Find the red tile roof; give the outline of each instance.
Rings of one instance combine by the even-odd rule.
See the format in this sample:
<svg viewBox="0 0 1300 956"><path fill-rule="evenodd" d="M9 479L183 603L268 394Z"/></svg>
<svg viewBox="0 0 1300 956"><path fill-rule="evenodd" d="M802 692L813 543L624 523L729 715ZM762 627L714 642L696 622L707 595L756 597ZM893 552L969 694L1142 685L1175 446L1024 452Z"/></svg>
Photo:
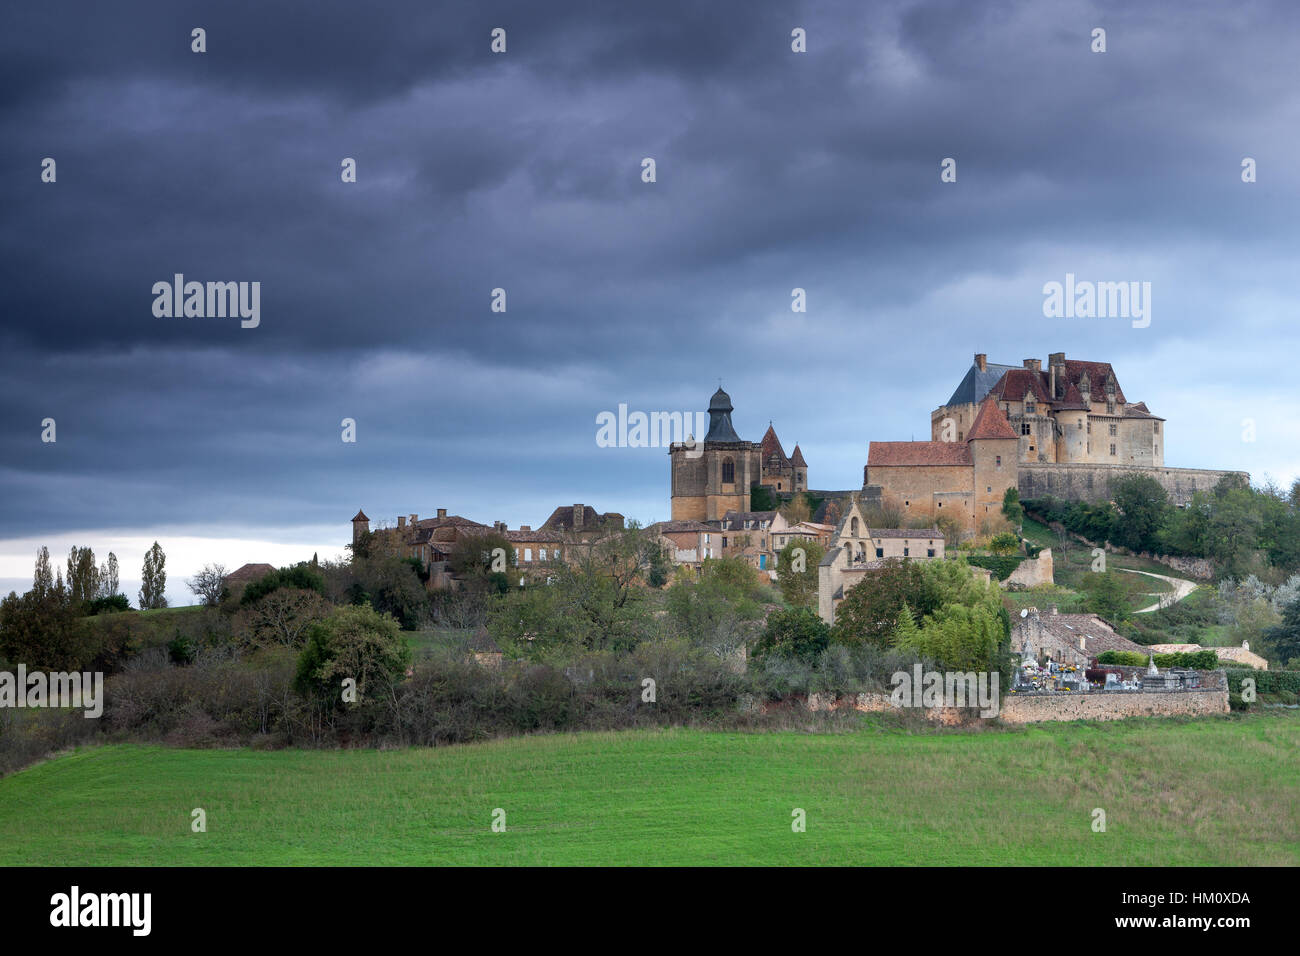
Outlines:
<svg viewBox="0 0 1300 956"><path fill-rule="evenodd" d="M886 466L970 466L973 460L968 447L965 443L928 441L908 442L883 442L873 441L869 443L868 468Z"/></svg>
<svg viewBox="0 0 1300 956"><path fill-rule="evenodd" d="M806 463L802 455L799 445L797 443L791 456L791 463L797 467L806 467Z"/></svg>
<svg viewBox="0 0 1300 956"><path fill-rule="evenodd" d="M1044 373L1021 368L1008 370L988 394L1002 401L1024 401L1027 396L1034 400L1046 403L1051 400Z"/></svg>
<svg viewBox="0 0 1300 956"><path fill-rule="evenodd" d="M362 521L365 522L369 522L369 518L365 515L363 510L359 510L357 515L351 520L354 522Z"/></svg>
<svg viewBox="0 0 1300 956"><path fill-rule="evenodd" d="M787 457L775 432L773 426L770 424L762 439L761 444L761 454L764 459L775 457L785 460Z"/></svg>
<svg viewBox="0 0 1300 956"><path fill-rule="evenodd" d="M1015 440L1019 437L996 401L991 396L983 402L967 435L967 441L990 439L1010 439Z"/></svg>

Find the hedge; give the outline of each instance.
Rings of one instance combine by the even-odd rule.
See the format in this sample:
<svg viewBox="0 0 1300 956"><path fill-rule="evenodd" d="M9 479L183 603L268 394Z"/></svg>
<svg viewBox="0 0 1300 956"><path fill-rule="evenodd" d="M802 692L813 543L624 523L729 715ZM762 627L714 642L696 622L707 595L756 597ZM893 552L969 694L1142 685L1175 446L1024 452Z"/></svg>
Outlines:
<svg viewBox="0 0 1300 956"><path fill-rule="evenodd" d="M999 581L1006 580L1024 560L1023 556L969 555L965 558L969 565L980 567L991 571L995 579Z"/></svg>
<svg viewBox="0 0 1300 956"><path fill-rule="evenodd" d="M1212 649L1192 652L1158 653L1154 655L1154 661L1157 667L1169 668L1176 667L1200 670L1214 670L1220 667L1219 659ZM1148 655L1138 652L1116 651L1107 651L1097 656L1097 662L1102 665L1141 666L1148 664Z"/></svg>

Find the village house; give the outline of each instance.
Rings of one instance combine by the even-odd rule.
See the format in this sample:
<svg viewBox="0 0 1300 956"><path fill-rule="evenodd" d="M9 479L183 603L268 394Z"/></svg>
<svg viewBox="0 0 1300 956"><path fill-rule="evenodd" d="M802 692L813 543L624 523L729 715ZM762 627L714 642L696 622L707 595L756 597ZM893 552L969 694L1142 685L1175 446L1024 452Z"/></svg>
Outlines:
<svg viewBox="0 0 1300 956"><path fill-rule="evenodd" d="M1060 614L1054 605L1044 613L1035 608L1024 609L1019 617L1013 619L1011 638L1012 651L1022 658L1033 658L1041 662L1048 659L1058 663L1086 667L1100 654L1107 651L1125 651L1150 655L1155 649L1139 645L1115 632L1105 621L1093 614Z"/></svg>
<svg viewBox="0 0 1300 956"><path fill-rule="evenodd" d="M852 499L832 537L829 549L818 566L818 613L827 624L834 624L836 608L847 592L868 574L880 569L890 559L915 560L942 560L945 555L945 539L938 528L912 529L885 529L869 527L857 500Z"/></svg>

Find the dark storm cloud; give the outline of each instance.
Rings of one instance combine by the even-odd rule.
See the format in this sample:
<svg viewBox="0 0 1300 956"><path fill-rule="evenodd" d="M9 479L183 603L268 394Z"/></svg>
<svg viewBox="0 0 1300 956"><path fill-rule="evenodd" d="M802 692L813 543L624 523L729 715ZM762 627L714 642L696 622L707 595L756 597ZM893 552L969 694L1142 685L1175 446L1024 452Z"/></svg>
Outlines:
<svg viewBox="0 0 1300 956"><path fill-rule="evenodd" d="M1006 362L1058 350L1115 363L1122 383L1167 416L1189 401L1185 369L1216 366L1220 443L1198 444L1172 423L1169 462L1282 470L1293 466L1284 396L1259 393L1296 346L1292 244L1296 208L1293 55L1298 15L1291 5L952 3L883 4L175 4L23 6L0 33L0 371L3 375L0 495L13 502L4 532L118 523L123 500L138 499L149 520L277 524L339 520L339 510L448 506L484 520L541 521L550 505L579 500L652 518L666 511L666 464L658 452L594 448L594 415L625 401L649 410L701 408L721 376L737 402L737 427L754 439L773 417L788 448L801 441L818 487L852 486L871 438L925 437L929 409L948 395L974 350ZM1049 324L1041 316L1041 285L1066 273L1157 283L1153 328ZM151 285L179 271L189 279L261 281L262 322L252 331L231 320L154 318ZM1236 433L1250 414L1279 414L1271 442L1243 449ZM1237 171L1243 155L1260 161L1260 182L1246 188ZM36 442L44 416L59 420L58 446ZM938 183L939 160L958 158L958 184ZM338 441L341 418L359 420L358 445ZM59 160L58 184L38 182L42 157ZM793 286L808 289L809 314L789 313ZM1108 53L1088 52L1091 27L1108 29ZM489 31L508 29L509 53L489 53ZM507 289L509 313L488 313L489 291ZM808 29L808 54L789 52L792 27ZM206 27L208 53L189 52L191 27ZM359 182L339 182L342 157L358 160ZM639 181L644 156L657 159L658 183Z"/></svg>

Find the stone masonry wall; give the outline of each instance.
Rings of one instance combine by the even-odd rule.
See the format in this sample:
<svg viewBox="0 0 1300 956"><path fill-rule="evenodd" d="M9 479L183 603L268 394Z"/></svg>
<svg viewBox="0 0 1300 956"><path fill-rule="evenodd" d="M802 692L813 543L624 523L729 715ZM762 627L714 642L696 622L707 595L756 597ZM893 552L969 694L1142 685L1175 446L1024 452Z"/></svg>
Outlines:
<svg viewBox="0 0 1300 956"><path fill-rule="evenodd" d="M1048 721L1111 720L1148 716L1203 716L1229 713L1227 687L1217 689L1159 692L1103 692L1042 695L1036 694L1011 694L1001 697L999 718L1006 723L1018 724ZM882 712L894 709L889 694L881 693L839 696L828 694L809 694L806 704L809 710L854 709L865 712ZM972 719L971 712L950 708L933 708L926 711L927 718L945 725L956 725Z"/></svg>
<svg viewBox="0 0 1300 956"><path fill-rule="evenodd" d="M1186 505L1196 491L1210 491L1224 475L1240 474L1249 479L1248 473L1200 469L1124 465L1020 463L1018 475L1018 486L1021 499L1051 496L1070 501L1102 501L1110 499L1109 483L1112 478L1134 472L1151 475L1165 488L1173 504Z"/></svg>

